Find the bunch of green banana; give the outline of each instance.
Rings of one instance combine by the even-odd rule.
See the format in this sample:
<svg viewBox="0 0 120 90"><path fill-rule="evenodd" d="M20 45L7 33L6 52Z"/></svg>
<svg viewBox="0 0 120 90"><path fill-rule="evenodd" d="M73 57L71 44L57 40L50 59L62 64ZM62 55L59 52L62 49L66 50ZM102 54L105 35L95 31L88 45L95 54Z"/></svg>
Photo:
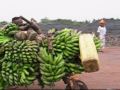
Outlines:
<svg viewBox="0 0 120 90"><path fill-rule="evenodd" d="M7 87L8 85L9 84L5 82L2 77L2 76L0 72L0 90L5 90Z"/></svg>
<svg viewBox="0 0 120 90"><path fill-rule="evenodd" d="M53 49L55 53L63 53L63 57L64 59L69 58L67 59L72 59L74 56L75 55L79 53L79 37L80 33L74 30L70 29L64 29L60 31L57 32L59 33L56 33L56 34L53 41Z"/></svg>
<svg viewBox="0 0 120 90"><path fill-rule="evenodd" d="M66 73L79 74L84 71L84 69L82 65L80 65L72 63L65 63L65 69Z"/></svg>
<svg viewBox="0 0 120 90"><path fill-rule="evenodd" d="M10 37L13 36L17 31L18 33L18 26L15 24L11 23L7 25L4 29L0 29L0 44L6 43L7 42L13 39L15 37Z"/></svg>
<svg viewBox="0 0 120 90"><path fill-rule="evenodd" d="M11 40L12 39L7 36L0 36L0 44L3 44Z"/></svg>
<svg viewBox="0 0 120 90"><path fill-rule="evenodd" d="M15 34L18 30L19 29L17 25L13 23L9 23L6 27L4 31L4 34L8 35Z"/></svg>
<svg viewBox="0 0 120 90"><path fill-rule="evenodd" d="M41 47L40 50L39 55L38 59L39 57L40 64L40 68L41 78L42 82L46 85L50 85L55 82L61 80L64 75L65 75L65 70L64 72L65 68L64 65L65 63L63 57L63 55L61 54L57 54L59 55L54 56L50 53L48 53L46 48Z"/></svg>
<svg viewBox="0 0 120 90"><path fill-rule="evenodd" d="M2 68L1 73L3 80L3 81L9 83L7 84L11 86L18 85L28 85L32 84L32 82L36 79L35 74L35 70L34 70L32 65L28 64L26 64L18 63L20 64L7 61L4 61L2 64Z"/></svg>
<svg viewBox="0 0 120 90"><path fill-rule="evenodd" d="M39 49L37 43L34 41L28 41L30 40L22 41L18 41L15 40L11 41L5 44L4 47L5 52L4 59L7 61L25 63L31 63L39 61L37 59L37 53Z"/></svg>
<svg viewBox="0 0 120 90"><path fill-rule="evenodd" d="M13 39L11 38L10 38L7 36L5 36L3 30L0 30L0 58L1 60L4 56L4 44L10 41L11 40Z"/></svg>
<svg viewBox="0 0 120 90"><path fill-rule="evenodd" d="M4 45L5 44L0 44L0 63L1 63L4 57L5 52ZM1 65L0 64L0 66L1 66Z"/></svg>
<svg viewBox="0 0 120 90"><path fill-rule="evenodd" d="M9 41L10 40L12 39L10 38L9 37L4 35L4 31L2 30L0 30L0 45Z"/></svg>
<svg viewBox="0 0 120 90"><path fill-rule="evenodd" d="M98 37L94 36L94 42L97 50L98 52L101 48L101 41Z"/></svg>
<svg viewBox="0 0 120 90"><path fill-rule="evenodd" d="M4 36L4 32L3 29L0 29L0 36Z"/></svg>

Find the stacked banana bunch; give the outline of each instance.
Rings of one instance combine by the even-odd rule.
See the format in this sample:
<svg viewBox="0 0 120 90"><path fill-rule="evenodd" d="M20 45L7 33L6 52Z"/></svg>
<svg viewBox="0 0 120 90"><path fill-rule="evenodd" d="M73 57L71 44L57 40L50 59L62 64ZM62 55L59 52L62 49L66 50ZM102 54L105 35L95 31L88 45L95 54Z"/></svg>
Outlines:
<svg viewBox="0 0 120 90"><path fill-rule="evenodd" d="M7 84L5 82L2 77L1 72L0 75L0 90L4 90Z"/></svg>
<svg viewBox="0 0 120 90"><path fill-rule="evenodd" d="M94 36L94 40L97 51L99 51L101 48L101 41L98 37Z"/></svg>
<svg viewBox="0 0 120 90"><path fill-rule="evenodd" d="M65 69L64 64L65 66L64 58L63 60L63 55L61 54L57 54L59 55L54 56L50 53L48 52L46 48L41 47L40 50L39 54L38 52L39 56L40 66L41 79L44 85L50 85L57 81L61 80L64 75L65 75L65 70L64 72Z"/></svg>
<svg viewBox="0 0 120 90"><path fill-rule="evenodd" d="M71 59L77 54L79 54L79 35L80 33L74 30L68 29L64 29L60 31L57 32L59 33L56 33L56 34L53 41L53 49L55 53L63 53L63 58L66 59L66 58Z"/></svg>
<svg viewBox="0 0 120 90"><path fill-rule="evenodd" d="M63 30L55 32L54 38L53 41L53 48L52 53L50 53L47 47L48 45L47 41L44 41L44 45L40 45L40 48L38 47L39 45L34 41L28 41L30 40L22 41L15 41L17 40L10 41L5 43L3 47L0 46L0 89L4 87L6 85L12 85L10 86L19 85L28 85L32 83L36 78L40 80L37 81L41 81L40 84L43 83L43 85L50 85L57 81L61 80L65 75L71 73L75 74L80 73L84 71L84 69L80 62L79 53L80 53L79 44L79 38L80 32L70 29L63 29ZM17 26L13 25L15 24L10 24L6 29L5 33L7 34L15 30L17 30ZM99 50L101 46L101 41L96 37L94 37L94 40L97 50ZM39 78L37 77L38 73L40 75ZM76 58L77 55L77 60Z"/></svg>
<svg viewBox="0 0 120 90"><path fill-rule="evenodd" d="M9 41L10 40L12 39L10 38L9 37L4 35L4 30L2 29L0 29L0 45L1 45Z"/></svg>
<svg viewBox="0 0 120 90"><path fill-rule="evenodd" d="M34 63L38 62L37 58L38 46L34 41L18 41L14 40L14 41L9 42L4 45L4 57L0 60L1 68L0 66L1 73L0 73L4 81L8 83L8 85L14 86L15 85L28 85L32 83L36 78L35 67L36 64Z"/></svg>
<svg viewBox="0 0 120 90"><path fill-rule="evenodd" d="M17 32L18 32L18 28L19 29L17 25L13 23L11 23L6 26L4 31L5 35L11 36Z"/></svg>
<svg viewBox="0 0 120 90"><path fill-rule="evenodd" d="M35 71L33 66L29 64L15 63L9 62L11 61L7 62L9 61L5 61L2 63L2 67L1 74L4 81L5 82L9 83L7 84L11 86L18 85L22 86L23 85L28 85L32 84L35 79L36 79L35 75Z"/></svg>
<svg viewBox="0 0 120 90"><path fill-rule="evenodd" d="M79 74L83 72L84 70L83 66L79 64L71 63L65 63L65 68L66 66L65 70L68 75L70 73L75 74Z"/></svg>
<svg viewBox="0 0 120 90"><path fill-rule="evenodd" d="M5 55L4 58L6 61L17 62L22 63L20 62L25 63L30 63L37 62L37 53L39 49L37 43L34 41L28 41L30 40L22 41L18 41L14 40L14 41L6 43L4 46L5 51Z"/></svg>
<svg viewBox="0 0 120 90"><path fill-rule="evenodd" d="M7 42L13 39L16 32L18 32L18 26L15 24L11 23L7 25L4 29L0 29L0 44L6 43Z"/></svg>
<svg viewBox="0 0 120 90"><path fill-rule="evenodd" d="M53 52L58 55L61 54L63 55L63 58L65 62L65 74L69 74L72 73L74 74L83 72L84 70L81 64L79 63L75 63L77 62L81 61L79 60L81 59L76 59L76 55L78 58L80 57L78 57L80 52L79 49L80 51L79 46L79 38L80 32L75 31L77 30L67 29L68 28L64 29L55 33L53 43Z"/></svg>

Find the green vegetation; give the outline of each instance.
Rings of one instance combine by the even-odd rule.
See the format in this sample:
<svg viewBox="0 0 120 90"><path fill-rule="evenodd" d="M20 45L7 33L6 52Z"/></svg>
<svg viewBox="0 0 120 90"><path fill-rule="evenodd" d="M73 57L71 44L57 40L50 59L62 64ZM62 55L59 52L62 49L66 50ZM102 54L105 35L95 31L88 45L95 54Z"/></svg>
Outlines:
<svg viewBox="0 0 120 90"><path fill-rule="evenodd" d="M59 24L70 25L74 26L72 25L77 26L78 26L86 24L89 24L91 22L87 21L87 20L82 22L81 20L81 22L75 21L73 21L69 19L60 19L52 20L45 18L43 19L41 19L41 23L46 24Z"/></svg>

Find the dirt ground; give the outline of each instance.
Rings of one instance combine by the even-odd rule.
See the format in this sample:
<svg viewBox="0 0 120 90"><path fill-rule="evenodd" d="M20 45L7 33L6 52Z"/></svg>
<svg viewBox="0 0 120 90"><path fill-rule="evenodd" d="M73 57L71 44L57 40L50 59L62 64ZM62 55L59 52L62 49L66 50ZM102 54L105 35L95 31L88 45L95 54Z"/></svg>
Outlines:
<svg viewBox="0 0 120 90"><path fill-rule="evenodd" d="M89 89L104 89L111 90L120 89L120 47L107 47L103 53L99 53L100 63L100 70L96 72L92 73L85 73L81 74L79 78L84 82L85 82ZM54 88L55 89L64 89L65 87L65 83L64 85L63 81L58 81L60 82L57 82ZM40 88L37 84L37 80L33 85L29 86L26 88L27 90L36 89L40 89ZM25 87L21 87L19 88L16 89L23 89L25 90ZM45 87L45 89L49 89L49 87Z"/></svg>
<svg viewBox="0 0 120 90"><path fill-rule="evenodd" d="M106 48L104 53L99 53L100 63L100 70L98 72L90 73L85 73L80 75L80 79L86 83L89 89L111 89L109 90L114 89L120 89L120 47L118 48L119 47L115 47L111 48Z"/></svg>

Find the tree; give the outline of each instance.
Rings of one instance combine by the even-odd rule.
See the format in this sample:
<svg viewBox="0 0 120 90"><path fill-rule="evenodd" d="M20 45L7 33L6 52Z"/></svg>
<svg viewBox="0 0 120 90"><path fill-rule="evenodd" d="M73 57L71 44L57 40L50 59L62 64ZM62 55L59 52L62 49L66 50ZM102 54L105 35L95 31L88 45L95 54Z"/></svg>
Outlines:
<svg viewBox="0 0 120 90"><path fill-rule="evenodd" d="M0 24L5 25L9 22L4 21L1 21Z"/></svg>
<svg viewBox="0 0 120 90"><path fill-rule="evenodd" d="M45 18L41 19L41 23L48 23L50 21L46 16Z"/></svg>

